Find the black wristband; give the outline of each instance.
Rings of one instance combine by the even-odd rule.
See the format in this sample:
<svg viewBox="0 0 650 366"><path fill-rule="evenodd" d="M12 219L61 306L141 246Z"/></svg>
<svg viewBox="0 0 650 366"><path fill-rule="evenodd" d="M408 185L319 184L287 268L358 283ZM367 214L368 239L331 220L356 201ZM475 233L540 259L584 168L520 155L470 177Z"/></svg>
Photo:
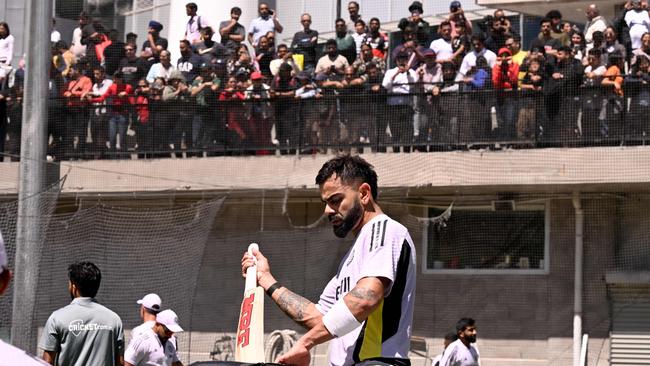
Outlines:
<svg viewBox="0 0 650 366"><path fill-rule="evenodd" d="M270 297L272 297L272 294L278 289L282 287L278 282L276 282L270 286L266 289L266 294Z"/></svg>

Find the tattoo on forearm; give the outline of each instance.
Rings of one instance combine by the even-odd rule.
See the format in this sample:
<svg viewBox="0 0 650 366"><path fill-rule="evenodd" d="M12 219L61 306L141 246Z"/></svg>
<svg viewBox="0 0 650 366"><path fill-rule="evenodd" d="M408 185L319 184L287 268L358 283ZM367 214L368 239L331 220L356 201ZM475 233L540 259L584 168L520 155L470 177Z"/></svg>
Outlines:
<svg viewBox="0 0 650 366"><path fill-rule="evenodd" d="M372 289L364 288L358 288L354 287L348 294L351 296L360 300L372 300L376 298L377 294Z"/></svg>
<svg viewBox="0 0 650 366"><path fill-rule="evenodd" d="M296 294L285 288L284 288L276 301L281 310L297 323L304 326L306 321L305 314L307 307L312 303L306 299L301 296Z"/></svg>

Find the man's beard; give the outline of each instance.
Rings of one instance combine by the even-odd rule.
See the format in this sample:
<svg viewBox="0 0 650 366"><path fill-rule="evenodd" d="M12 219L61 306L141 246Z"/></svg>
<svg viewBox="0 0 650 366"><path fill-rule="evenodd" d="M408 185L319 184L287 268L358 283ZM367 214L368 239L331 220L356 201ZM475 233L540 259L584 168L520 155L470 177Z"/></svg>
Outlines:
<svg viewBox="0 0 650 366"><path fill-rule="evenodd" d="M341 219L341 223L337 225L333 225L333 229L334 233L337 237L342 238L346 237L350 230L352 230L363 215L363 208L359 200L355 200L354 204L348 214ZM330 216L330 221L334 220L334 216Z"/></svg>
<svg viewBox="0 0 650 366"><path fill-rule="evenodd" d="M466 340L470 343L475 343L476 341L476 337L475 335L473 336L466 336Z"/></svg>

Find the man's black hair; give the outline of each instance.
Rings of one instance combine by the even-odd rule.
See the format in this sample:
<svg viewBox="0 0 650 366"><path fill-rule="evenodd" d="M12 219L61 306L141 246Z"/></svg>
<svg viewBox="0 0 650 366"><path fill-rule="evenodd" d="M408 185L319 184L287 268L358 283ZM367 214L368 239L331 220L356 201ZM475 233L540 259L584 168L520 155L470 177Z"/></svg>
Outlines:
<svg viewBox="0 0 650 366"><path fill-rule="evenodd" d="M562 15L560 11L558 10L550 10L546 15L545 17L551 19L562 19Z"/></svg>
<svg viewBox="0 0 650 366"><path fill-rule="evenodd" d="M186 7L191 9L195 11L199 10L198 9L198 7L196 3L192 2L186 4Z"/></svg>
<svg viewBox="0 0 650 366"><path fill-rule="evenodd" d="M337 43L335 39L328 39L325 44L325 47L327 47L331 45L333 45L337 46Z"/></svg>
<svg viewBox="0 0 650 366"><path fill-rule="evenodd" d="M95 297L98 291L101 281L101 271L93 262L78 262L69 265L68 269L69 279L71 283L75 285L82 297Z"/></svg>
<svg viewBox="0 0 650 366"><path fill-rule="evenodd" d="M467 327L476 325L475 324L475 320L472 318L462 318L457 322L456 327L456 332L459 333L465 330Z"/></svg>
<svg viewBox="0 0 650 366"><path fill-rule="evenodd" d="M479 34L475 34L471 36L471 42L478 41L480 41L482 45L483 44L485 43L485 37L483 35Z"/></svg>
<svg viewBox="0 0 650 366"><path fill-rule="evenodd" d="M240 7L233 7L230 12L230 14L234 14L241 15L242 13L242 11Z"/></svg>
<svg viewBox="0 0 650 366"><path fill-rule="evenodd" d="M545 23L551 23L552 25L552 20L550 18L546 17L545 17L541 19L539 23L540 26Z"/></svg>
<svg viewBox="0 0 650 366"><path fill-rule="evenodd" d="M322 186L329 178L335 174L340 178L342 183L346 184L361 183L366 183L370 186L373 199L376 200L378 195L377 188L377 176L373 166L358 156L342 155L331 159L322 166L317 175L315 181L317 185Z"/></svg>

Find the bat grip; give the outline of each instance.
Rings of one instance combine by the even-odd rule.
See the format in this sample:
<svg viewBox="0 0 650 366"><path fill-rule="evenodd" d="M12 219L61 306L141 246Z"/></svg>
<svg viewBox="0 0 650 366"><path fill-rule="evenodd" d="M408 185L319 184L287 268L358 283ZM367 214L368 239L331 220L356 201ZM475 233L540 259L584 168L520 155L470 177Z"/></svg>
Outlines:
<svg viewBox="0 0 650 366"><path fill-rule="evenodd" d="M246 272L245 287L245 292L256 287L257 287L257 279L256 274L257 272L256 265L247 268ZM259 247L257 243L251 243L248 248L248 254L253 257L253 249L259 250Z"/></svg>

